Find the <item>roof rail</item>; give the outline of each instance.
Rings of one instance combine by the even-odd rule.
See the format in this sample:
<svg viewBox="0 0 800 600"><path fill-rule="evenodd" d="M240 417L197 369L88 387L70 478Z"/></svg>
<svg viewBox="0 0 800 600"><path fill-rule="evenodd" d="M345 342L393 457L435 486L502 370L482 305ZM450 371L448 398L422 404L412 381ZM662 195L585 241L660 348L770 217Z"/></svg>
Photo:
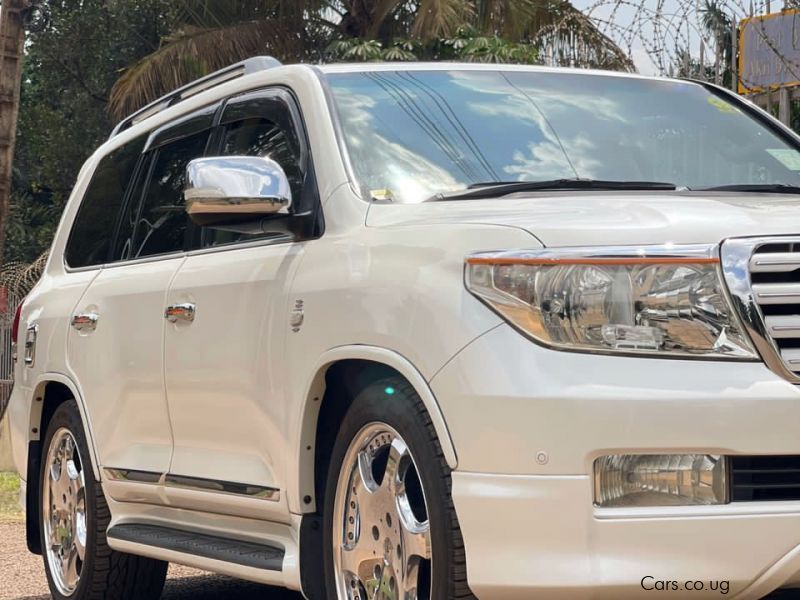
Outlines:
<svg viewBox="0 0 800 600"><path fill-rule="evenodd" d="M270 56L260 56L247 59L224 68L196 80L165 95L132 114L117 125L110 135L110 139L134 125L194 95L245 75L281 66L281 62Z"/></svg>

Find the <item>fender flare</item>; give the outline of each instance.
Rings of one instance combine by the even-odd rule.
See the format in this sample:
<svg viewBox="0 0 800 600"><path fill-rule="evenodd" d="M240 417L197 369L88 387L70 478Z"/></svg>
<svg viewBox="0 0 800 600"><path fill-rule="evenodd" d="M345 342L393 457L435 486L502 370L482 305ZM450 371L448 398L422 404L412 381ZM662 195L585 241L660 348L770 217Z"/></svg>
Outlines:
<svg viewBox="0 0 800 600"><path fill-rule="evenodd" d="M458 463L455 447L440 407L427 381L412 363L399 353L382 347L356 344L335 347L322 354L316 362L302 400L295 427L297 442L293 444L293 470L297 478L292 488L298 490L298 494L289 494L289 508L292 513L301 514L313 509L313 505L304 507L300 500L306 496L315 497L315 457L314 453L317 421L322 398L325 390L325 375L331 365L344 360L363 360L383 364L395 370L411 384L421 399L428 412L448 466L455 471Z"/></svg>
<svg viewBox="0 0 800 600"><path fill-rule="evenodd" d="M53 372L46 372L38 375L33 386L33 394L30 411L29 441L41 441L45 433L39 429L42 414L43 402L36 399L44 398L44 390L47 384L53 382L62 384L68 388L77 404L84 428L84 432L89 448L92 470L96 481L101 482L98 455L90 419L83 398L78 387L70 377L61 373ZM34 428L38 432L33 434Z"/></svg>

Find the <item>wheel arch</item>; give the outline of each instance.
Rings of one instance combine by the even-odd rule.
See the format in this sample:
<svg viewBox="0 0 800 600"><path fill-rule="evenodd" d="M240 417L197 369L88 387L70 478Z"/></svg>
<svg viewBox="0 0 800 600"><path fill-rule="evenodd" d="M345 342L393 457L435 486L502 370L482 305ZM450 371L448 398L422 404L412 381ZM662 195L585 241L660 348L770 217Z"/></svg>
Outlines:
<svg viewBox="0 0 800 600"><path fill-rule="evenodd" d="M33 388L32 401L30 405L28 453L27 459L26 514L26 539L29 550L36 554L41 554L39 511L40 484L39 479L43 449L42 444L49 422L59 405L71 399L75 400L79 410L87 441L90 447L90 460L95 481L100 481L96 450L85 406L77 387L69 377L58 373L44 373L38 377Z"/></svg>
<svg viewBox="0 0 800 600"><path fill-rule="evenodd" d="M88 413L78 387L69 376L59 373L43 373L38 378L34 386L30 414L30 441L40 441L44 435L49 421L59 404L70 399L74 399L78 407L91 454L92 470L96 480L100 482L100 474L93 434Z"/></svg>
<svg viewBox="0 0 800 600"><path fill-rule="evenodd" d="M397 352L379 347L363 345L337 347L323 354L318 361L308 385L300 413L299 432L295 446L297 453L297 494L290 496L290 510L298 514L316 512L318 473L317 456L319 419L324 405L332 400L329 395L326 399L330 374L346 365L351 369L374 369L374 375L369 380L391 373L399 375L411 384L423 402L432 422L448 465L453 470L457 465L457 455L441 409L427 381L411 362Z"/></svg>
<svg viewBox="0 0 800 600"><path fill-rule="evenodd" d="M457 465L457 455L442 412L428 383L411 362L397 352L379 347L364 345L353 345L334 348L321 356L315 367L300 408L297 441L293 446L297 454L293 464L298 466L294 472L296 479L292 487L297 493L288 495L290 512L302 515L300 527L300 548L301 584L305 596L311 600L323 600L328 596L319 574L324 567L323 555L319 550L322 543L322 520L318 512L317 493L327 474L327 462L318 458L331 448L322 448L318 437L320 418L333 404L336 417L340 422L352 398L330 396L329 383L341 383L341 379L332 379L345 371L366 373L366 377L359 379L351 391L386 375L399 375L415 389L429 414L448 466L454 470ZM331 444L332 430L324 443Z"/></svg>

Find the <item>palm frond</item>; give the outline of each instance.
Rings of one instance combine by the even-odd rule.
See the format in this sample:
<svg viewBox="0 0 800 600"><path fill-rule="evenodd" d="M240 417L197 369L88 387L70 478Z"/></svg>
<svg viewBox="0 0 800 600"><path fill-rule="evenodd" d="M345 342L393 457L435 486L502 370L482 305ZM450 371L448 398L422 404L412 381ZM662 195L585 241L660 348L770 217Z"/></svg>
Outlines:
<svg viewBox="0 0 800 600"><path fill-rule="evenodd" d="M306 15L317 11L330 3L323 0L305 0L301 2L294 0L176 0L176 5L178 21L184 25L205 28L222 27L245 21L263 19L279 19L298 22Z"/></svg>
<svg viewBox="0 0 800 600"><path fill-rule="evenodd" d="M403 0L376 0L371 10L371 23L366 33L367 38L376 38L378 35L382 26L389 15L399 7Z"/></svg>
<svg viewBox="0 0 800 600"><path fill-rule="evenodd" d="M126 70L111 90L109 109L112 118L121 119L164 94L208 73L253 56L263 54L272 54L282 59L297 60L300 56L303 44L300 35L283 30L274 21L260 20L240 23L224 27L206 29L190 26L186 27L167 39L165 45L156 52L146 57Z"/></svg>
<svg viewBox="0 0 800 600"><path fill-rule="evenodd" d="M547 12L551 11L550 7L544 7L541 0L479 0L477 4L475 26L485 34L501 36L512 41L519 41L525 34L531 23L537 21L543 9Z"/></svg>
<svg viewBox="0 0 800 600"><path fill-rule="evenodd" d="M413 28L413 35L427 41L436 37L450 37L462 26L469 23L474 12L474 5L466 0L420 0Z"/></svg>
<svg viewBox="0 0 800 600"><path fill-rule="evenodd" d="M575 8L568 2L557 2L559 10L551 15L548 23L542 23L530 40L539 47L540 61L554 65L584 67L628 71L635 71L632 60L614 41L600 31L587 16Z"/></svg>

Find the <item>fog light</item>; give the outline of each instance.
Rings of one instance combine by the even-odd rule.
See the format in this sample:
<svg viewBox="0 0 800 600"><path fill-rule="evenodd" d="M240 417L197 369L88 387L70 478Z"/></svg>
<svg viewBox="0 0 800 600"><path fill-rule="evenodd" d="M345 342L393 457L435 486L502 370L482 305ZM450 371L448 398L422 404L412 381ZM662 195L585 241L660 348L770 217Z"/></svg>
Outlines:
<svg viewBox="0 0 800 600"><path fill-rule="evenodd" d="M704 505L726 503L726 462L724 457L716 455L688 454L684 455L608 455L596 460L594 466L595 488L595 505L602 507L651 506Z"/></svg>

